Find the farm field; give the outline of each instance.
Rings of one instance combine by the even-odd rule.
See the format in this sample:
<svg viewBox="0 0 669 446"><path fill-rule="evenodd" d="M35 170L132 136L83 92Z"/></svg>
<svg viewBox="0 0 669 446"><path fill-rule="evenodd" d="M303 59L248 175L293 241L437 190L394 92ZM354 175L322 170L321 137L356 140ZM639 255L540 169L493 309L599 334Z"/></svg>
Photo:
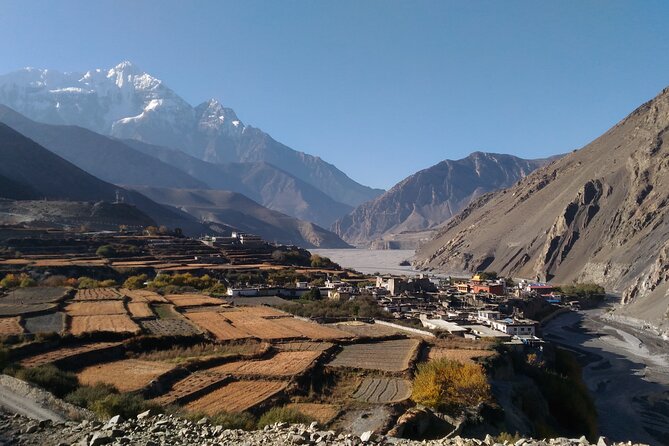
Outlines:
<svg viewBox="0 0 669 446"><path fill-rule="evenodd" d="M412 389L411 384L408 380L398 378L378 377L367 377L362 381L357 389L353 394L352 397L357 400L370 403L387 404L400 402L410 398Z"/></svg>
<svg viewBox="0 0 669 446"><path fill-rule="evenodd" d="M30 305L22 304L0 304L0 316L15 316L31 314L52 311L58 307L58 303L43 303L39 304Z"/></svg>
<svg viewBox="0 0 669 446"><path fill-rule="evenodd" d="M126 315L116 314L118 315L91 315L73 316L70 325L70 332L75 335L79 335L84 333L101 332L132 333L139 333L141 328Z"/></svg>
<svg viewBox="0 0 669 446"><path fill-rule="evenodd" d="M85 301L73 302L67 305L65 310L69 316L83 316L106 315L123 315L128 313L122 301L118 300L111 300L109 301Z"/></svg>
<svg viewBox="0 0 669 446"><path fill-rule="evenodd" d="M274 346L277 350L282 351L324 351L329 349L335 345L328 342L319 342L297 341L292 342L288 342L276 344Z"/></svg>
<svg viewBox="0 0 669 446"><path fill-rule="evenodd" d="M121 294L128 297L132 302L143 302L154 303L158 302L163 303L167 303L167 300L162 296L152 291L144 290L130 290L124 288L120 290Z"/></svg>
<svg viewBox="0 0 669 446"><path fill-rule="evenodd" d="M35 367L67 358L80 354L98 350L101 350L121 345L121 342L96 342L98 343L93 343L76 346L66 347L34 355L23 360L19 363L24 367Z"/></svg>
<svg viewBox="0 0 669 446"><path fill-rule="evenodd" d="M282 391L287 387L287 383L280 381L236 381L228 384L221 388L207 394L187 404L185 408L192 412L202 412L208 415L213 415L222 411L231 412L239 412L247 410L263 402Z"/></svg>
<svg viewBox="0 0 669 446"><path fill-rule="evenodd" d="M473 350L453 349L437 347L429 347L428 358L430 360L445 358L465 363L475 363L477 359L492 356L496 354L496 352L492 350Z"/></svg>
<svg viewBox="0 0 669 446"><path fill-rule="evenodd" d="M228 303L225 300L208 296L197 294L171 294L164 297L177 308L191 307L211 305L223 305Z"/></svg>
<svg viewBox="0 0 669 446"><path fill-rule="evenodd" d="M268 340L275 340L299 338L300 334L293 330L284 327L275 323L280 319L267 319L244 312L240 311L227 311L219 314L224 318L228 320L231 325L253 337Z"/></svg>
<svg viewBox="0 0 669 446"><path fill-rule="evenodd" d="M30 316L24 317L23 323L26 330L30 333L60 333L65 331L65 314L62 312L55 312L47 314Z"/></svg>
<svg viewBox="0 0 669 446"><path fill-rule="evenodd" d="M240 375L294 376L303 372L322 354L318 351L293 351L291 352L280 352L268 359L260 360L246 360L227 363L220 366L209 369L207 371L221 374Z"/></svg>
<svg viewBox="0 0 669 446"><path fill-rule="evenodd" d="M144 329L154 336L189 336L201 334L201 331L186 320L182 318L174 318L170 319L161 319L140 321L139 323L143 329Z"/></svg>
<svg viewBox="0 0 669 446"><path fill-rule="evenodd" d="M371 324L355 321L357 322L345 322L333 324L327 324L326 326L347 332L358 337L366 337L370 338L385 337L400 334L406 334L406 332L396 329L378 324Z"/></svg>
<svg viewBox="0 0 669 446"><path fill-rule="evenodd" d="M254 337L245 330L235 327L218 312L192 312L190 313L186 313L186 317L190 320L197 326L213 335L216 339L225 341L228 340L245 339Z"/></svg>
<svg viewBox="0 0 669 446"><path fill-rule="evenodd" d="M134 359L126 359L87 367L77 373L77 377L82 385L93 385L97 383L103 383L112 385L117 388L120 392L129 392L142 389L152 381L161 375L173 369L174 365L153 361L145 361Z"/></svg>
<svg viewBox="0 0 669 446"><path fill-rule="evenodd" d="M410 360L415 353L420 341L413 339L401 339L369 343L353 344L344 346L342 351L328 365L334 367L339 367L374 370L393 372L400 372L408 369Z"/></svg>
<svg viewBox="0 0 669 446"><path fill-rule="evenodd" d="M355 336L342 330L341 330L318 324L317 323L304 321L296 318L280 318L278 319L271 319L273 323L290 330L297 332L300 336L309 338L315 340L332 340L352 338Z"/></svg>
<svg viewBox="0 0 669 446"><path fill-rule="evenodd" d="M178 403L181 400L195 393L212 387L222 383L229 377L213 373L200 372L196 372L177 382L172 386L171 390L154 400L157 403L166 405Z"/></svg>
<svg viewBox="0 0 669 446"><path fill-rule="evenodd" d="M313 418L321 424L326 425L336 417L340 411L339 407L333 404L315 403L291 403L287 405L288 408L296 410Z"/></svg>
<svg viewBox="0 0 669 446"><path fill-rule="evenodd" d="M130 302L126 305L128 306L128 311L131 317L138 318L149 318L155 316L152 310L147 302Z"/></svg>
<svg viewBox="0 0 669 446"><path fill-rule="evenodd" d="M19 335L24 333L24 330L20 323L22 319L17 316L15 317L8 317L0 318L0 336L4 336Z"/></svg>
<svg viewBox="0 0 669 446"><path fill-rule="evenodd" d="M119 291L113 288L94 288L92 289L82 289L78 290L75 296L75 301L86 301L93 300L91 301L102 300L123 300L123 295Z"/></svg>
<svg viewBox="0 0 669 446"><path fill-rule="evenodd" d="M69 291L69 289L64 287L32 287L30 288L21 288L11 291L5 296L0 299L0 303L5 304L13 304L30 305L50 303L55 303L65 298Z"/></svg>
<svg viewBox="0 0 669 446"><path fill-rule="evenodd" d="M285 305L291 302L287 300L276 296L260 296L258 297L226 297L226 300L231 304L235 306L258 306L262 305L277 306Z"/></svg>
<svg viewBox="0 0 669 446"><path fill-rule="evenodd" d="M247 306L238 310L245 314L257 317L268 318L273 318L292 317L292 315L283 311L267 306Z"/></svg>
<svg viewBox="0 0 669 446"><path fill-rule="evenodd" d="M183 319L183 317L180 313L175 310L173 305L169 304L157 304L153 306L156 315L161 319Z"/></svg>

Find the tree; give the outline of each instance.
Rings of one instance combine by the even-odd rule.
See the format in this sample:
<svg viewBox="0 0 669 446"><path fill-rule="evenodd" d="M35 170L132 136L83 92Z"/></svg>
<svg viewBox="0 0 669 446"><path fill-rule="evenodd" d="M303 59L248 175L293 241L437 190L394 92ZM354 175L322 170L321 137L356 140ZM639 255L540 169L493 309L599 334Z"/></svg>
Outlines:
<svg viewBox="0 0 669 446"><path fill-rule="evenodd" d="M148 276L145 274L139 274L141 275L130 276L124 283L124 287L130 289L139 289L144 287L144 283L148 280Z"/></svg>
<svg viewBox="0 0 669 446"><path fill-rule="evenodd" d="M412 397L415 402L435 409L452 413L460 413L464 408L477 405L490 399L490 388L484 371L480 364L463 363L445 358L420 364L414 379Z"/></svg>
<svg viewBox="0 0 669 446"><path fill-rule="evenodd" d="M116 251L113 246L109 245L104 245L99 247L96 251L96 255L100 257L108 258L116 256Z"/></svg>
<svg viewBox="0 0 669 446"><path fill-rule="evenodd" d="M315 301L317 300L321 300L321 294L319 288L316 287L312 287L308 292L304 294L304 299L309 300Z"/></svg>

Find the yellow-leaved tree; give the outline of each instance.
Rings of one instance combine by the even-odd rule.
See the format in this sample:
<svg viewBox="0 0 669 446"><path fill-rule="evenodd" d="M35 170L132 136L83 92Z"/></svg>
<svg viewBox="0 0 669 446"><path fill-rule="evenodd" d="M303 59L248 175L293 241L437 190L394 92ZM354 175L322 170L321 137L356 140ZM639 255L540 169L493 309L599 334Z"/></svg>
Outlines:
<svg viewBox="0 0 669 446"><path fill-rule="evenodd" d="M462 363L458 361L443 358L419 365L413 382L412 401L434 409L451 413L456 413L467 407L475 406L490 399L490 389L485 372L481 365L472 363Z"/></svg>

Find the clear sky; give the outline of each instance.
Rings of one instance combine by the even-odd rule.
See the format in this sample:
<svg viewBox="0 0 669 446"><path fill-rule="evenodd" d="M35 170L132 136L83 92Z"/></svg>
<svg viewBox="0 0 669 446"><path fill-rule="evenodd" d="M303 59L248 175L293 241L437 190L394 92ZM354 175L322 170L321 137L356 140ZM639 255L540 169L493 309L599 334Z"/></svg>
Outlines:
<svg viewBox="0 0 669 446"><path fill-rule="evenodd" d="M162 80L194 105L213 96L234 109L243 122L263 129L278 140L298 150L323 157L363 184L387 188L411 173L447 158L457 159L477 150L516 154L525 157L541 157L580 148L669 84L669 2L663 0L627 1L606 0L544 1L410 1L375 0L157 1L119 0L54 1L0 0L0 73L26 66L72 71L110 67L127 58Z"/></svg>

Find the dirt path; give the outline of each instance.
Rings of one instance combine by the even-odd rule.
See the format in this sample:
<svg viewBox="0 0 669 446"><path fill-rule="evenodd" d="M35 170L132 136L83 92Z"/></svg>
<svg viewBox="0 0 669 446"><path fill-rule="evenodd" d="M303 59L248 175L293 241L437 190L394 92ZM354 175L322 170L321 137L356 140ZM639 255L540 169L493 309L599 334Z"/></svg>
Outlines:
<svg viewBox="0 0 669 446"><path fill-rule="evenodd" d="M669 345L661 343L629 328L600 319L601 310L591 310L577 313L566 313L549 322L544 328L544 334L547 339L576 353L583 368L583 378L594 396L599 415L600 433L614 440L640 442L656 445L669 445Z"/></svg>
<svg viewBox="0 0 669 446"><path fill-rule="evenodd" d="M46 408L34 401L14 391L8 387L0 384L0 406L6 411L12 413L17 413L38 420L44 420L48 419L54 421L63 422L67 420L64 417Z"/></svg>

